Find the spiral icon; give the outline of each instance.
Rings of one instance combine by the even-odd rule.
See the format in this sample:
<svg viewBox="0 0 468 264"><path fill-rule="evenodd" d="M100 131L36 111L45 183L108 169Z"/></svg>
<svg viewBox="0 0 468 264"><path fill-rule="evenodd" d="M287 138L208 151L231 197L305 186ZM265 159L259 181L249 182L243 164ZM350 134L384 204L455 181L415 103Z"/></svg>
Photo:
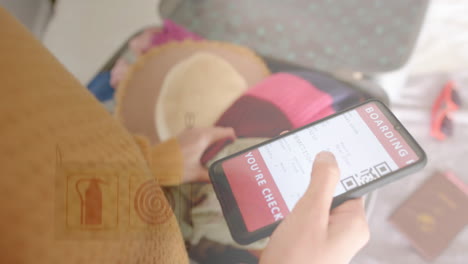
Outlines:
<svg viewBox="0 0 468 264"><path fill-rule="evenodd" d="M163 223L169 219L172 214L171 209L167 202L164 194L162 190L158 184L155 180L148 180L140 185L137 190L135 195L134 204L135 209L137 214L143 222L151 225L155 225Z"/></svg>

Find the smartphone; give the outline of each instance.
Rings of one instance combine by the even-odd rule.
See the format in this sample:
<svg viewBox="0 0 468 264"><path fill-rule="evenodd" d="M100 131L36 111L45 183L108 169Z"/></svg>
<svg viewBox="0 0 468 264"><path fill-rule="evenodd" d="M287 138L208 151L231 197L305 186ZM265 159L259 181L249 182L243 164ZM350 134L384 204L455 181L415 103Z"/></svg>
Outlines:
<svg viewBox="0 0 468 264"><path fill-rule="evenodd" d="M414 139L384 104L376 100L371 100L287 133L219 160L212 164L209 169L209 174L233 239L240 244L248 244L270 235L276 227L291 211L310 183L313 160L318 153L325 150L334 153L341 171L341 179L336 188L332 208L337 206L347 200L360 197L376 188L423 168L427 160L425 153Z"/></svg>

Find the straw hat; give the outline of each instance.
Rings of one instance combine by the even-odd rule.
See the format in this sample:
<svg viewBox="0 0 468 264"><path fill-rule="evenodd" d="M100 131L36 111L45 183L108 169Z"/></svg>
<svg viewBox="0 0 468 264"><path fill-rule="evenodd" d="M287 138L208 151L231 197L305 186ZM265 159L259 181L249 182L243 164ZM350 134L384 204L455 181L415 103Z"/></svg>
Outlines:
<svg viewBox="0 0 468 264"><path fill-rule="evenodd" d="M263 61L247 48L231 44L209 41L186 41L169 43L152 49L138 60L132 67L125 79L118 87L116 116L131 133L143 135L149 138L152 143L156 143L176 135L188 127L212 126L226 109L245 91L269 75L269 71Z"/></svg>

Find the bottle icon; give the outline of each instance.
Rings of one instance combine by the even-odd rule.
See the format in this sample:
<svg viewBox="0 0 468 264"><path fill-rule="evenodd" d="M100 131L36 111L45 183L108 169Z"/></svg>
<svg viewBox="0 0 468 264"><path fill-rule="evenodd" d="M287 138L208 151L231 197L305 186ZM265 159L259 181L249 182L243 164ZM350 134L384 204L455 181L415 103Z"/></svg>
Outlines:
<svg viewBox="0 0 468 264"><path fill-rule="evenodd" d="M104 181L96 178L91 178L87 179L81 179L76 182L75 187L80 199L81 205L80 221L81 225L89 226L98 227L102 224L102 207L103 201L102 192L100 184L107 184ZM82 190L81 192L80 187L85 181L89 183L83 195Z"/></svg>

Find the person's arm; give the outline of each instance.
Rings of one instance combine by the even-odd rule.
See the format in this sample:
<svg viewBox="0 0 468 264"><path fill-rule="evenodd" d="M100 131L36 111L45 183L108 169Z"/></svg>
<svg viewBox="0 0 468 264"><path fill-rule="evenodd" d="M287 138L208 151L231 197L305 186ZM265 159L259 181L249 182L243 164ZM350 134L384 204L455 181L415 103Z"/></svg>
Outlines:
<svg viewBox="0 0 468 264"><path fill-rule="evenodd" d="M172 186L190 182L208 182L209 180L207 169L200 162L201 157L208 147L217 141L224 138L234 138L235 134L233 128L215 127L209 127L205 128L194 128L186 130L177 137L152 146L145 137L139 136L135 136L136 141L140 147L154 175L160 184L164 186Z"/></svg>
<svg viewBox="0 0 468 264"><path fill-rule="evenodd" d="M88 229L80 224L80 218L67 227L67 207L57 206L68 197L75 198L67 200L77 213L71 216L79 216L79 202L75 188L69 188L69 196L65 196L67 184L57 184L70 181L68 186L74 187L73 179L86 177L76 170L70 179L62 169L71 169L78 165L85 170L99 169L120 175L127 175L130 180L151 181L150 171L138 147L131 136L69 72L13 17L0 7L0 206L1 210L0 225L0 263L35 263L39 264L62 263L110 264L123 263L189 263L186 250L175 216L166 213L164 220L152 225L148 237L135 237L131 224L140 221L136 214L131 223L120 218L107 227L116 228L112 236L102 237L103 228ZM114 210L108 206L109 194L110 185L102 185L102 194L107 197L102 204L96 202L91 208L102 208L103 222ZM156 199L161 209L170 208L159 186L151 185L155 194L151 197ZM118 212L128 212L133 202L128 203ZM57 162L56 149L60 150L63 163ZM126 187L126 181L120 181L120 186ZM97 199L95 190L91 198ZM127 196L120 196L122 202Z"/></svg>
<svg viewBox="0 0 468 264"><path fill-rule="evenodd" d="M292 211L278 227L273 234L267 247L261 256L260 264L326 264L348 264L352 258L369 240L369 232L362 198L348 201L330 211L332 201L336 186L340 178L340 172L333 154L329 152L323 152L317 155L313 167L310 185L303 196Z"/></svg>
<svg viewBox="0 0 468 264"><path fill-rule="evenodd" d="M181 184L184 171L182 151L178 140L174 138L152 146L145 137L139 136L134 137L146 159L154 177L163 186L173 186Z"/></svg>

